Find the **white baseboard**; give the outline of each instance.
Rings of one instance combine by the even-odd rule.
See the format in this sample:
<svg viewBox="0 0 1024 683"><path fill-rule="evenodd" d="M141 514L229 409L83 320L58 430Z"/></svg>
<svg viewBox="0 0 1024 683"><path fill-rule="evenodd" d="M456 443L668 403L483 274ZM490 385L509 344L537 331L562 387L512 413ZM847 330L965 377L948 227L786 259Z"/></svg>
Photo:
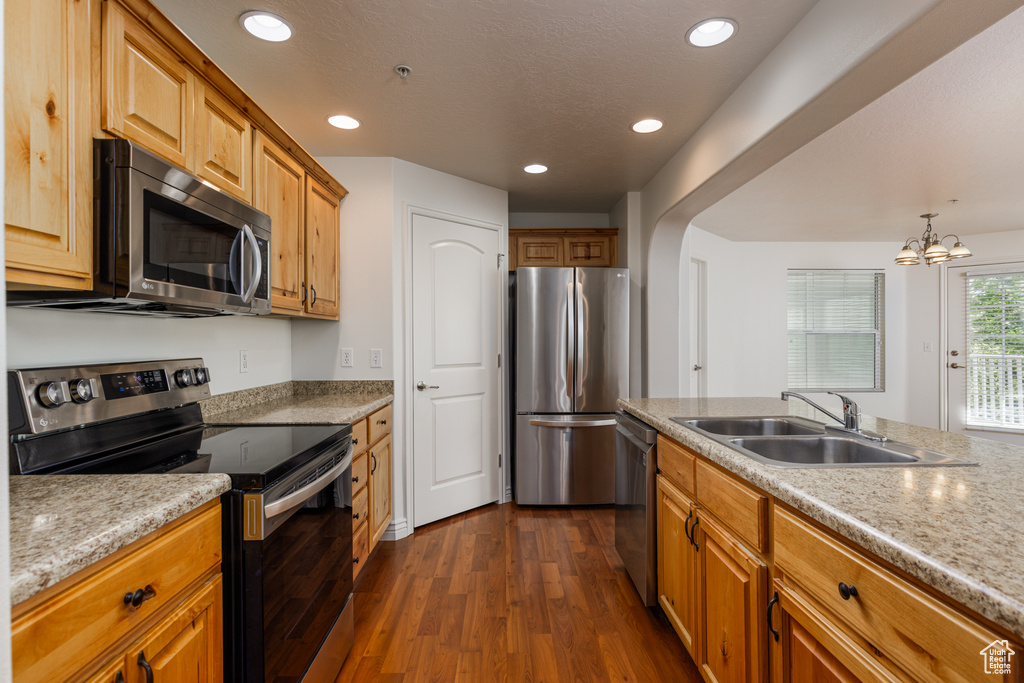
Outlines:
<svg viewBox="0 0 1024 683"><path fill-rule="evenodd" d="M395 541L407 537L413 533L413 529L409 524L406 517L401 519L393 520L382 535L380 540Z"/></svg>
<svg viewBox="0 0 1024 683"><path fill-rule="evenodd" d="M508 486L505 491L504 502L513 502L514 498L513 497L513 492L511 486Z"/></svg>

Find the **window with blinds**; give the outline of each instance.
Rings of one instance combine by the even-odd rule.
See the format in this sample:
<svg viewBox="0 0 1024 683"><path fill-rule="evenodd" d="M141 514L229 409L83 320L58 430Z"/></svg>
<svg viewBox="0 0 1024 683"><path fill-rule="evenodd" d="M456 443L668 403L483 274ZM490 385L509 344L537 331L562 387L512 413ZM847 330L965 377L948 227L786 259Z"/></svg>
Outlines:
<svg viewBox="0 0 1024 683"><path fill-rule="evenodd" d="M977 274L968 273L966 285L967 311L967 364L966 421L967 426L1024 429L1024 272Z"/></svg>
<svg viewBox="0 0 1024 683"><path fill-rule="evenodd" d="M789 270L787 288L788 314L788 382L790 390L815 391L884 391L884 271L868 270Z"/></svg>

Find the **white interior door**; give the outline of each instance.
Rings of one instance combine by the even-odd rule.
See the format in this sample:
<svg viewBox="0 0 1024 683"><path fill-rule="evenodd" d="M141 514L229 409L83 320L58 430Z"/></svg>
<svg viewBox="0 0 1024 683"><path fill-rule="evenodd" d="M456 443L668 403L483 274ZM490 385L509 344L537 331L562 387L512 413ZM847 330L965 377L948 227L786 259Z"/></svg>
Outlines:
<svg viewBox="0 0 1024 683"><path fill-rule="evenodd" d="M498 231L414 213L412 217L412 280L413 364L411 380L415 386L413 407L414 525L416 527L499 499L500 380L498 367L500 312L499 276L504 275L497 262Z"/></svg>
<svg viewBox="0 0 1024 683"><path fill-rule="evenodd" d="M707 287L706 262L699 259L690 259L689 305L690 357L689 362L690 398L707 398L707 353L706 349Z"/></svg>

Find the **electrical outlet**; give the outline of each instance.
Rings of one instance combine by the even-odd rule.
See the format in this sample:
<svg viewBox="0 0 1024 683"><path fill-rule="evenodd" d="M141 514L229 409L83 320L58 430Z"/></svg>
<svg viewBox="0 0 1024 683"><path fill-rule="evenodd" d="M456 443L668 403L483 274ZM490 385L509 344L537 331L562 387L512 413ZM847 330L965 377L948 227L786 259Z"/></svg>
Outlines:
<svg viewBox="0 0 1024 683"><path fill-rule="evenodd" d="M382 368L382 349L370 349L370 368Z"/></svg>
<svg viewBox="0 0 1024 683"><path fill-rule="evenodd" d="M341 367L353 367L353 348L341 348L341 358L340 363Z"/></svg>
<svg viewBox="0 0 1024 683"><path fill-rule="evenodd" d="M246 350L239 350L239 364L240 362L239 371L241 373L249 373L249 352Z"/></svg>

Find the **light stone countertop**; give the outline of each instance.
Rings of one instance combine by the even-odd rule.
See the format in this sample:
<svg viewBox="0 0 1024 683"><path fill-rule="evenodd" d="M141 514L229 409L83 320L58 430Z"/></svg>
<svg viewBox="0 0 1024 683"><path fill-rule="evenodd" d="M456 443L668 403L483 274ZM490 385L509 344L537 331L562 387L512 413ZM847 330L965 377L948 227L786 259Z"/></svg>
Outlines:
<svg viewBox="0 0 1024 683"><path fill-rule="evenodd" d="M921 427L864 415L862 427L902 442L980 463L978 467L777 468L764 465L669 419L673 417L798 415L827 423L832 421L802 402L765 398L662 399L620 399L619 406L664 434L689 447L958 602L1024 639L1024 447Z"/></svg>
<svg viewBox="0 0 1024 683"><path fill-rule="evenodd" d="M10 477L10 592L12 605L19 603L128 545L151 532L214 499L230 488L230 478L224 474L141 474L137 475L58 475Z"/></svg>
<svg viewBox="0 0 1024 683"><path fill-rule="evenodd" d="M208 414L204 411L204 420L210 424L341 424L355 422L393 401L393 394L381 392L341 394L292 395L220 413Z"/></svg>

